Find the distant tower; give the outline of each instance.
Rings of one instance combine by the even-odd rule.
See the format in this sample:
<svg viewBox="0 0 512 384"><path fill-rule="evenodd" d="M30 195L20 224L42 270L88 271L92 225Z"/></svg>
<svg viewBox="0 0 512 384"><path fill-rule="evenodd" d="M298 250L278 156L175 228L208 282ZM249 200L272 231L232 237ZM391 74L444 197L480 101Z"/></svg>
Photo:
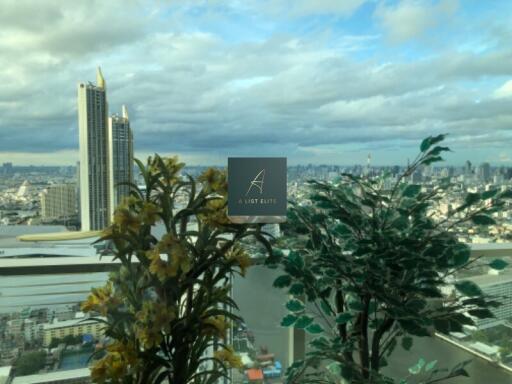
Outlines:
<svg viewBox="0 0 512 384"><path fill-rule="evenodd" d="M481 164L478 169L478 173L479 179L486 182L490 181L491 177L491 168L489 163L485 162Z"/></svg>
<svg viewBox="0 0 512 384"><path fill-rule="evenodd" d="M80 213L82 230L100 230L108 226L111 215L111 203L112 187L110 181L109 172L108 111L108 107L106 95L106 83L98 66L96 78L96 85L89 83L78 83L78 114L80 158Z"/></svg>
<svg viewBox="0 0 512 384"><path fill-rule="evenodd" d="M464 169L465 175L469 176L470 175L472 174L472 164L468 159L465 164L465 168Z"/></svg>
<svg viewBox="0 0 512 384"><path fill-rule="evenodd" d="M126 106L123 104L121 116L114 114L109 119L109 150L111 154L110 171L111 184L113 187L113 193L111 197L111 205L114 209L121 202L123 197L129 195L130 190L130 186L119 183L133 182L133 138Z"/></svg>
<svg viewBox="0 0 512 384"><path fill-rule="evenodd" d="M367 159L367 163L365 171L365 175L368 176L370 175L371 169L371 153L369 153Z"/></svg>

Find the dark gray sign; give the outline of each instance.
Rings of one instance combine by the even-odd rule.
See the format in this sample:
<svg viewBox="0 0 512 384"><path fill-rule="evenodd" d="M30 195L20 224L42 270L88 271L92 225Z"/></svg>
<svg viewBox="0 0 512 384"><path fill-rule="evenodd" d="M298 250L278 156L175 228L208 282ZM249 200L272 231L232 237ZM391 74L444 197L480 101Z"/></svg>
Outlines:
<svg viewBox="0 0 512 384"><path fill-rule="evenodd" d="M282 218L286 216L287 200L287 169L286 158L228 158L228 216L233 217L245 217L245 220L239 220L236 222L277 222L283 220L253 220L257 216L269 217L273 216Z"/></svg>

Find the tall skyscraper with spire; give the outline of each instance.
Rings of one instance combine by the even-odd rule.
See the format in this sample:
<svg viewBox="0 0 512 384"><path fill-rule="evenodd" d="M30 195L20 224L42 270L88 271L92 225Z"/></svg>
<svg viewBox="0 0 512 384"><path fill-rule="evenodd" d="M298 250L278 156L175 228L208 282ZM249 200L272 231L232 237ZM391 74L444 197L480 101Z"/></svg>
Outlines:
<svg viewBox="0 0 512 384"><path fill-rule="evenodd" d="M100 230L109 225L115 207L119 201L121 196L130 192L128 187L119 188L115 186L121 181L131 181L132 177L133 151L133 142L126 107L123 107L123 116L108 118L108 105L106 91L106 83L100 68L98 66L96 77L96 85L89 83L78 83L78 113L80 157L80 213L82 230Z"/></svg>

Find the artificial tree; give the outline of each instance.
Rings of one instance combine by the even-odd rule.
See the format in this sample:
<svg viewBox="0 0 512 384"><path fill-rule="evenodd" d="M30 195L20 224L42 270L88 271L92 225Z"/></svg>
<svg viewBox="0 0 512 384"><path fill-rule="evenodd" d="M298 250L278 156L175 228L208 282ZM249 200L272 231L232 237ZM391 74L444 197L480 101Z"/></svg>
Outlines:
<svg viewBox="0 0 512 384"><path fill-rule="evenodd" d="M470 257L470 247L459 240L457 230L462 224L485 226L494 224L493 213L503 209L512 195L510 191L489 190L482 193L468 193L463 202L446 216L439 215L439 205L453 186L447 178L430 190L423 190L421 185L408 182L411 176L421 168L443 160L440 155L450 150L440 144L446 136L440 135L423 139L418 157L390 184L389 175L373 177L344 174L336 183L311 181L311 205L292 201L285 237L285 245L290 251L288 255L275 253L267 262L271 266L280 266L285 272L274 281L274 286L285 289L294 297L285 304L290 313L281 321L283 326L303 329L315 337L309 344L309 351L304 360L296 361L287 372L288 382L339 383L341 379L348 383L392 383L380 371L399 342L407 351L412 347L414 337L429 337L436 330L444 333L462 331L464 325L472 325L474 318L492 317L491 307L499 303L486 297L472 281L456 281L455 287L459 294L446 299L440 291L449 277L471 266L476 260ZM421 360L410 372L423 383L433 383L450 377L467 374L464 363L450 370L441 370ZM496 269L503 269L507 264L501 260L494 260L489 264Z"/></svg>

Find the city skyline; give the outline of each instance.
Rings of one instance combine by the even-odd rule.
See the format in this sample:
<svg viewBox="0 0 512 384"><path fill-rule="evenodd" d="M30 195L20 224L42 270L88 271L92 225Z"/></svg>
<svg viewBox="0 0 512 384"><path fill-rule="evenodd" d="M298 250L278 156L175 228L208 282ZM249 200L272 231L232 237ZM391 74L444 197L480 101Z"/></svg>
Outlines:
<svg viewBox="0 0 512 384"><path fill-rule="evenodd" d="M0 45L4 54L1 59L0 120L0 163L70 165L78 159L78 131L73 86L100 64L109 80L114 110L121 110L121 102L127 104L136 130L136 157L143 158L153 153L176 154L189 164L223 164L228 156L287 156L290 164L363 164L370 151L373 164L399 164L416 153L419 140L431 134L450 133L447 143L455 152L447 156L447 164L462 165L468 158L475 164L512 165L507 145L510 139L512 80L511 51L512 32L508 18L512 5L504 1L493 2L492 8L479 2L437 1L321 1L314 2L298 1L291 8L286 1L260 2L184 2L168 5L160 3L122 3L72 4L53 0L35 9L29 3L5 1L0 19L3 24Z"/></svg>

